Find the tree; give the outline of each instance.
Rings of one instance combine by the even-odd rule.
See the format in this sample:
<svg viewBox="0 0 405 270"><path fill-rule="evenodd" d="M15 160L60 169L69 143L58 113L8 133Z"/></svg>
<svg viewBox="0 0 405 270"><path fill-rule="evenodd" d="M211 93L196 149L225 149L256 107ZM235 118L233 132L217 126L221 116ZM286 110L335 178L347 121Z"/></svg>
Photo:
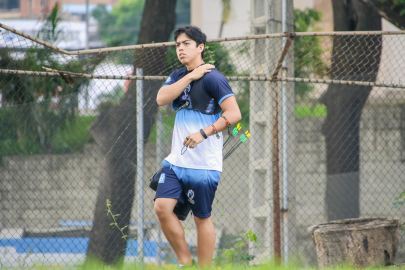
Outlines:
<svg viewBox="0 0 405 270"><path fill-rule="evenodd" d="M53 153L57 151L54 138L59 131L64 128L66 124L74 119L74 110L76 102L76 95L82 84L87 80L81 79L75 79L72 83L68 83L61 78L51 78L39 76L25 76L9 74L0 74L3 113L8 113L14 123L13 127L18 141L18 148L17 153L29 154L46 153ZM91 69L95 65L91 60L86 66L81 61L73 60L62 63L58 61L56 53L51 49L37 44L24 51L24 57L13 58L9 48L2 49L0 63L1 69L40 71L44 71L43 66L60 70L68 70L74 72L88 72L87 68ZM60 26L61 19L58 2L46 18L36 36L41 39L55 45L65 38L64 33ZM58 108L52 108L51 97L61 96L57 104ZM18 54L20 49L15 48Z"/></svg>
<svg viewBox="0 0 405 270"><path fill-rule="evenodd" d="M326 146L327 170L326 199L328 221L333 220L358 217L360 213L359 206L359 188L360 178L359 174L360 156L359 137L361 113L372 87L368 86L359 86L331 84L320 100L327 106L327 116L321 130L325 136ZM376 80L381 55L382 41L380 35L366 35L353 37L345 36L335 36L333 40L332 63L330 74L331 79L351 80L372 82ZM334 31L364 31L381 30L381 16L373 9L365 5L359 0L332 0L334 16Z"/></svg>
<svg viewBox="0 0 405 270"><path fill-rule="evenodd" d="M400 29L405 30L405 0L359 0L369 8L375 11L382 17L393 24Z"/></svg>
<svg viewBox="0 0 405 270"><path fill-rule="evenodd" d="M90 262L93 258L107 264L122 266L125 253L126 243L119 230L110 226L112 222L111 217L106 215L106 199L111 200L111 211L119 216L117 220L118 226L124 228L124 233L128 236L128 229L135 192L134 183L137 168L136 163L137 157L136 145L137 139L136 128L136 105L138 101L135 81L131 81L124 98L119 105L109 107L96 118L89 130L97 143L105 154L109 152L104 161L105 172L100 181L89 245L87 253L86 262ZM175 12L176 0L146 0L143 12L138 42L140 44L156 42L163 42L168 40L174 28L176 20ZM151 55L151 49L146 48L135 51L134 70L141 67L145 75L157 75L162 73L164 65L165 55L164 49L155 49ZM148 138L154 117L157 111L156 94L162 83L161 81L144 81L144 123L144 139ZM163 57L149 57L156 54Z"/></svg>

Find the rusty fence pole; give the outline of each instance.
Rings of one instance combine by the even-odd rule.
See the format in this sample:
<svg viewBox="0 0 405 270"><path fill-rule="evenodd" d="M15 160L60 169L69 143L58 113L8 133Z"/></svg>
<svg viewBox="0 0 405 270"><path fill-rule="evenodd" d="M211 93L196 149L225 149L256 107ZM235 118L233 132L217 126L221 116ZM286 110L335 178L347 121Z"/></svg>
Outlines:
<svg viewBox="0 0 405 270"><path fill-rule="evenodd" d="M278 126L278 96L277 81L272 82L273 102L273 115L272 138L272 147L273 145L272 154L273 176L273 223L274 251L275 261L278 266L281 261L281 240L280 211L280 190L279 183L280 179L279 170L279 146L278 135L279 131Z"/></svg>
<svg viewBox="0 0 405 270"><path fill-rule="evenodd" d="M282 64L293 41L296 33L284 33L289 37L286 42L276 65L273 71L271 76L272 80L272 85L271 89L273 94L273 115L272 138L272 156L273 178L273 234L274 250L274 254L276 265L280 265L281 261L281 224L280 192L279 153L279 139L278 116L278 90L277 86L278 74L282 66Z"/></svg>

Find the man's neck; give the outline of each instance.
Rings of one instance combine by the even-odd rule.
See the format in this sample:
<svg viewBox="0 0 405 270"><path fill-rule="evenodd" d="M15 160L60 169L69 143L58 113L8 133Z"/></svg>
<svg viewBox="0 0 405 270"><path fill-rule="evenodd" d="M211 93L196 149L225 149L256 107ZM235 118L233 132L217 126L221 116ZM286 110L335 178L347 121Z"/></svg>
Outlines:
<svg viewBox="0 0 405 270"><path fill-rule="evenodd" d="M198 59L197 59L194 61L193 61L187 65L186 66L188 71L190 71L196 68L204 63L204 61L200 58Z"/></svg>

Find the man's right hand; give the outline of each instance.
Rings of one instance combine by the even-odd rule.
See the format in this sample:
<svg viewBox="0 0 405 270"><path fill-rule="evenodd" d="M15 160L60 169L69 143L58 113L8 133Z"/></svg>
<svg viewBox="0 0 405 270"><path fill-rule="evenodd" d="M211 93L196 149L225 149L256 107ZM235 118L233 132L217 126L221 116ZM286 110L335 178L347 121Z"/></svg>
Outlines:
<svg viewBox="0 0 405 270"><path fill-rule="evenodd" d="M187 76L193 81L197 80L203 77L206 73L211 72L211 69L215 68L215 66L211 64L205 64L196 68L190 73Z"/></svg>

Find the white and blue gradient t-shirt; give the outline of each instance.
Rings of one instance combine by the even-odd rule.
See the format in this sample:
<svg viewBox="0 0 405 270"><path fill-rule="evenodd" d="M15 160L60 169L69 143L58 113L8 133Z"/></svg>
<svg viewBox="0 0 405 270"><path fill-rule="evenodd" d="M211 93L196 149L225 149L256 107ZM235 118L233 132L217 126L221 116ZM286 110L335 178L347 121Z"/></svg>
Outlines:
<svg viewBox="0 0 405 270"><path fill-rule="evenodd" d="M199 111L186 109L181 109L176 115L173 133L171 154L164 159L176 166L187 168L195 169L214 170L222 172L222 147L223 143L222 132L219 133L220 139L215 136L210 136L199 144L193 149L189 149L181 156L181 152L185 138L189 135L200 131L216 122L220 116L220 113L216 114L204 114ZM213 98L218 107L226 98L234 95L225 76L216 69L212 69L211 72L205 74L202 79L202 90L207 94ZM163 87L175 83L189 73L185 67L174 71L168 78ZM175 110L189 100L189 93L194 82L186 87L180 96L173 101L173 107Z"/></svg>

